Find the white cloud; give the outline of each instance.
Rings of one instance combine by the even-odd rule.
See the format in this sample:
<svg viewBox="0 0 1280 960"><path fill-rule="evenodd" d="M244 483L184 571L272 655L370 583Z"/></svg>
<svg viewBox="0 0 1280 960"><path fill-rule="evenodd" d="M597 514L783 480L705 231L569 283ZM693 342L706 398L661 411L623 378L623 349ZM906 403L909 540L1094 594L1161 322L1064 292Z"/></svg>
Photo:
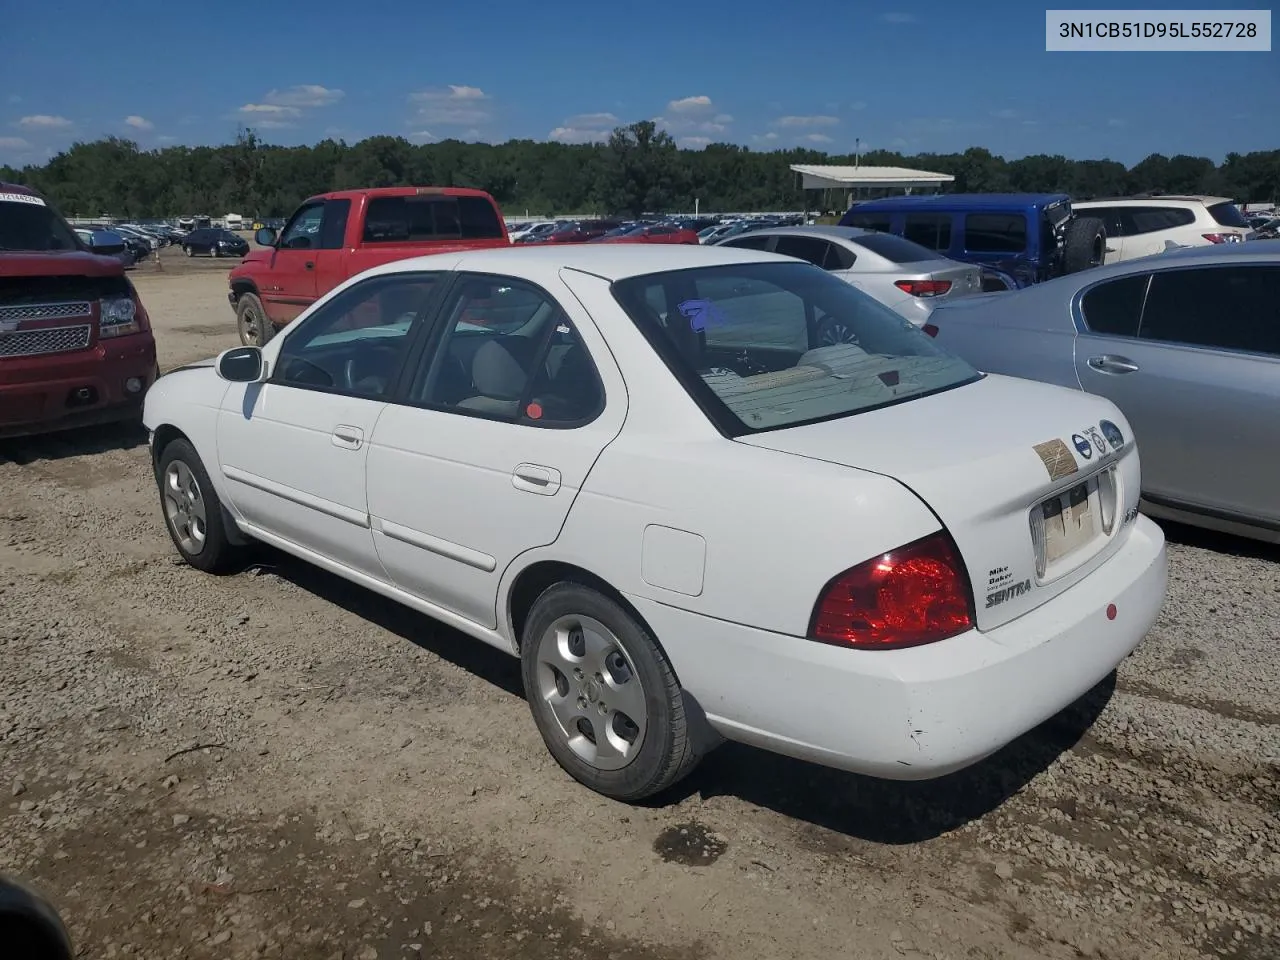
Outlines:
<svg viewBox="0 0 1280 960"><path fill-rule="evenodd" d="M138 115L130 115L125 118L123 122L126 125L137 130L144 131L152 130L154 126L152 122Z"/></svg>
<svg viewBox="0 0 1280 960"><path fill-rule="evenodd" d="M434 134L430 130L422 129L408 134L408 139L417 142L426 142L436 139Z"/></svg>
<svg viewBox="0 0 1280 960"><path fill-rule="evenodd" d="M813 133L808 135L804 138L810 142L823 144L833 142L832 137L819 133Z"/></svg>
<svg viewBox="0 0 1280 960"><path fill-rule="evenodd" d="M1018 111L1012 109L1007 108L998 110L992 112L992 116L1001 119L1011 120L1018 117Z"/></svg>
<svg viewBox="0 0 1280 960"><path fill-rule="evenodd" d="M245 116L269 118L279 120L286 118L295 118L301 116L301 110L295 107L275 104L261 103L248 103L241 106L237 112Z"/></svg>
<svg viewBox="0 0 1280 960"><path fill-rule="evenodd" d="M779 136L776 132L771 131L763 135L754 135L753 140L757 142L768 143L772 143L778 140Z"/></svg>
<svg viewBox="0 0 1280 960"><path fill-rule="evenodd" d="M778 117L774 122L776 126L788 128L824 126L830 126L839 124L839 117L824 115L798 116L794 115Z"/></svg>
<svg viewBox="0 0 1280 960"><path fill-rule="evenodd" d="M865 109L868 105L866 101L859 100L850 103L848 106L851 111L860 111Z"/></svg>
<svg viewBox="0 0 1280 960"><path fill-rule="evenodd" d="M18 137L0 137L0 149L7 150L25 150L30 148L31 144L25 139Z"/></svg>
<svg viewBox="0 0 1280 960"><path fill-rule="evenodd" d="M554 128L547 134L547 139L565 143L583 143L606 142L612 131L605 129L592 129L566 125Z"/></svg>
<svg viewBox="0 0 1280 960"><path fill-rule="evenodd" d="M619 118L611 112L598 112L596 113L585 113L572 116L563 121L566 127L573 127L586 128L612 126L619 123Z"/></svg>
<svg viewBox="0 0 1280 960"><path fill-rule="evenodd" d="M170 135L160 135L156 138L158 142L165 143L172 143L177 141L177 137Z"/></svg>
<svg viewBox="0 0 1280 960"><path fill-rule="evenodd" d="M295 108L312 108L332 105L344 98L344 90L328 88L315 84L300 84L281 90L271 90L263 98L266 104Z"/></svg>
<svg viewBox="0 0 1280 960"><path fill-rule="evenodd" d="M31 115L20 118L16 123L20 126L33 129L60 129L72 126L72 121L64 117L52 115Z"/></svg>
<svg viewBox="0 0 1280 960"><path fill-rule="evenodd" d="M705 95L695 95L670 101L666 107L669 112L681 114L696 114L712 112L713 104L710 98Z"/></svg>
<svg viewBox="0 0 1280 960"><path fill-rule="evenodd" d="M21 96L17 94L10 94L7 98L7 102L11 104L17 104L23 101L22 100Z"/></svg>
<svg viewBox="0 0 1280 960"><path fill-rule="evenodd" d="M918 21L917 16L911 13L905 12L887 12L881 15L880 19L885 22L895 24L910 24Z"/></svg>
<svg viewBox="0 0 1280 960"><path fill-rule="evenodd" d="M415 116L415 122L431 125L445 125L473 127L487 123L491 117L490 111L478 105L490 99L479 87L452 84L442 88L424 90L410 94L410 102L419 104Z"/></svg>
<svg viewBox="0 0 1280 960"><path fill-rule="evenodd" d="M1108 127L1117 128L1125 127L1127 124L1125 120L1116 118L1111 118L1107 121Z"/></svg>
<svg viewBox="0 0 1280 960"><path fill-rule="evenodd" d="M702 136L681 137L678 145L691 148L701 148L706 146L712 142L711 138Z"/></svg>

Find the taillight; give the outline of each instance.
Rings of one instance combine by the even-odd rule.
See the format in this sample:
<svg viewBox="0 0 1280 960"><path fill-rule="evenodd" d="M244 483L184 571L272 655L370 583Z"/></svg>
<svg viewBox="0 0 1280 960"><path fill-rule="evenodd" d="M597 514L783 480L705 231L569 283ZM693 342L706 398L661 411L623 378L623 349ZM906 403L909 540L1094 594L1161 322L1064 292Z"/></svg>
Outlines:
<svg viewBox="0 0 1280 960"><path fill-rule="evenodd" d="M975 617L973 599L965 567L951 538L943 531L871 559L835 577L821 592L812 615L809 636L814 640L857 649L880 650L910 647L941 641L972 629Z"/></svg>
<svg viewBox="0 0 1280 960"><path fill-rule="evenodd" d="M931 297L944 295L951 289L952 283L947 280L900 280L895 282L895 286L909 294L918 297Z"/></svg>
<svg viewBox="0 0 1280 960"><path fill-rule="evenodd" d="M939 332L939 328L935 325L930 323L925 323L921 329L925 334L931 337L936 337Z"/></svg>
<svg viewBox="0 0 1280 960"><path fill-rule="evenodd" d="M1242 235L1235 233L1211 233L1202 235L1204 239L1213 244L1232 243L1242 242L1244 238Z"/></svg>

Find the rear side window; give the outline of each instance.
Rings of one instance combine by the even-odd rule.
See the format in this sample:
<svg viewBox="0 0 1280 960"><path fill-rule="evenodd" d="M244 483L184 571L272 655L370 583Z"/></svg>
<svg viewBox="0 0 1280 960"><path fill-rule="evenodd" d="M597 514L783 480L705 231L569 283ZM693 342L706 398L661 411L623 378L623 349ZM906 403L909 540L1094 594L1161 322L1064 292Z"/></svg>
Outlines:
<svg viewBox="0 0 1280 960"><path fill-rule="evenodd" d="M1122 278L1097 285L1083 295L1081 309L1086 326L1094 333L1131 337L1137 336L1149 279L1149 275L1141 274Z"/></svg>
<svg viewBox="0 0 1280 960"><path fill-rule="evenodd" d="M1223 226L1242 228L1248 228L1248 222L1234 203L1226 202L1207 206L1208 212L1217 223Z"/></svg>
<svg viewBox="0 0 1280 960"><path fill-rule="evenodd" d="M502 224L493 205L486 198L465 196L460 197L428 195L424 196L378 197L371 200L368 207L363 237L364 243L386 243L452 240L497 239L503 236Z"/></svg>
<svg viewBox="0 0 1280 960"><path fill-rule="evenodd" d="M724 242L722 246L760 250L766 250L772 238L768 236L753 236L745 235L732 238Z"/></svg>
<svg viewBox="0 0 1280 960"><path fill-rule="evenodd" d="M1151 207L1135 207L1125 209L1120 213L1125 236L1140 235L1193 224L1195 220L1195 214L1190 210L1183 208Z"/></svg>
<svg viewBox="0 0 1280 960"><path fill-rule="evenodd" d="M932 250L904 238L891 234L882 234L873 236L861 236L853 239L856 244L896 264L915 263L937 259L937 254Z"/></svg>
<svg viewBox="0 0 1280 960"><path fill-rule="evenodd" d="M1020 214L968 214L965 218L965 250L976 253L1021 253L1026 249L1027 234L1026 217Z"/></svg>
<svg viewBox="0 0 1280 960"><path fill-rule="evenodd" d="M1141 323L1140 338L1144 339L1280 356L1280 325L1275 322L1276 303L1280 301L1280 267L1267 265L1229 266L1157 272L1153 277Z"/></svg>
<svg viewBox="0 0 1280 960"><path fill-rule="evenodd" d="M905 214L903 238L935 251L949 250L951 242L951 216L946 214L922 213Z"/></svg>
<svg viewBox="0 0 1280 960"><path fill-rule="evenodd" d="M865 213L863 214L852 214L845 217L841 225L857 227L864 229L887 233L891 230L891 218L889 214Z"/></svg>
<svg viewBox="0 0 1280 960"><path fill-rule="evenodd" d="M326 200L320 235L320 248L325 249L341 249L344 245L345 236L351 203L350 199Z"/></svg>

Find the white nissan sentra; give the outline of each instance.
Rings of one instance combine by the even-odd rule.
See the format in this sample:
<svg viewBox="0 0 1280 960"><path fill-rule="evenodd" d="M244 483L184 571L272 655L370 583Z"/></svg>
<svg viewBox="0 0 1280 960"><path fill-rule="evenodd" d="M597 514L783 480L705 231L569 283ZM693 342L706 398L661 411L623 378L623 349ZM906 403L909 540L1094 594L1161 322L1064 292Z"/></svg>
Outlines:
<svg viewBox="0 0 1280 960"><path fill-rule="evenodd" d="M165 522L181 556L202 571L228 570L255 540L280 548L519 657L533 718L551 753L571 776L607 796L636 801L675 783L722 737L885 779L930 779L979 761L1072 702L1112 671L1149 630L1166 594L1166 557L1162 531L1138 512L1140 462L1126 418L1109 401L1061 388L979 373L887 308L816 266L772 254L707 246L555 245L427 257L388 264L355 277L322 299L263 347L241 347L163 377L147 395L145 407ZM822 342L834 321L851 342Z"/></svg>

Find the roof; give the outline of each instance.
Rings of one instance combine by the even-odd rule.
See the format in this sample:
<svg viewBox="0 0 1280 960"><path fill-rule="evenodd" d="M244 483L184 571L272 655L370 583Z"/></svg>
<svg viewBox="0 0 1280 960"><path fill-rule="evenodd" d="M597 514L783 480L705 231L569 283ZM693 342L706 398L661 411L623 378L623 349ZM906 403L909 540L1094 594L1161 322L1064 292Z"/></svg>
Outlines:
<svg viewBox="0 0 1280 960"><path fill-rule="evenodd" d="M1151 195L1147 196L1138 196L1103 198L1097 198L1073 203L1073 206L1083 207L1105 203L1112 205L1120 203L1151 204L1159 204L1165 202L1198 202L1207 205L1213 205L1232 202L1229 198L1205 196L1181 195Z"/></svg>
<svg viewBox="0 0 1280 960"><path fill-rule="evenodd" d="M1065 194L1041 193L958 193L952 194L887 197L858 203L854 209L858 211L892 211L908 209L938 209L964 212L1014 207L1021 208L1047 206L1070 198Z"/></svg>
<svg viewBox="0 0 1280 960"><path fill-rule="evenodd" d="M0 181L0 192L16 193L26 195L39 196L38 192L31 188L20 184Z"/></svg>
<svg viewBox="0 0 1280 960"><path fill-rule="evenodd" d="M895 167L820 165L797 164L790 167L792 171L801 175L804 189L819 189L833 187L898 187L937 186L954 182L955 176L935 172Z"/></svg>
<svg viewBox="0 0 1280 960"><path fill-rule="evenodd" d="M425 186L396 186L398 187L364 188L328 192L312 196L309 200L326 199L354 199L362 197L388 197L426 195L440 195L458 197L466 196L479 197L492 201L491 196L484 191L469 188Z"/></svg>
<svg viewBox="0 0 1280 960"><path fill-rule="evenodd" d="M527 277L557 273L562 269L570 269L600 277L610 282L630 277L666 271L749 262L795 262L792 258L756 250L687 244L574 244L512 245L463 252L443 253L396 261L373 269L370 273L381 274L422 270L469 270Z"/></svg>
<svg viewBox="0 0 1280 960"><path fill-rule="evenodd" d="M814 225L769 227L748 232L751 236L780 234L809 236L836 237L849 239L878 232L858 227L816 224Z"/></svg>

